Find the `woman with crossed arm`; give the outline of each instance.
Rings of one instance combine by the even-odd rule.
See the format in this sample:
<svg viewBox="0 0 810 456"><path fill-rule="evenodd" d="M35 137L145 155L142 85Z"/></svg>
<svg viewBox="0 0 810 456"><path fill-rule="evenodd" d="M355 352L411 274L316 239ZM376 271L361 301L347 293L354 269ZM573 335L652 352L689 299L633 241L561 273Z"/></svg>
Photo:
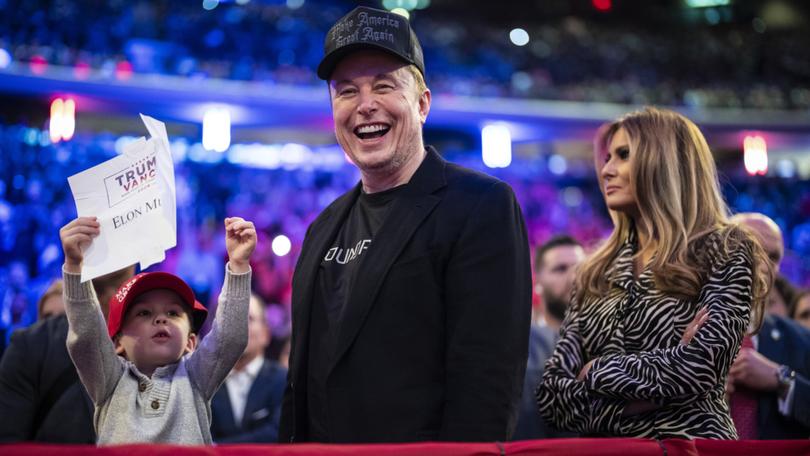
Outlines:
<svg viewBox="0 0 810 456"><path fill-rule="evenodd" d="M715 164L707 143L694 123L673 111L649 108L627 115L603 127L596 136L596 173L615 227L609 238L579 269L572 300L554 353L547 363L543 380L536 393L541 414L557 427L585 434L658 438L738 438L724 396L725 379L747 329L759 327L772 272L761 245L746 230L728 222L728 210L720 192Z"/></svg>

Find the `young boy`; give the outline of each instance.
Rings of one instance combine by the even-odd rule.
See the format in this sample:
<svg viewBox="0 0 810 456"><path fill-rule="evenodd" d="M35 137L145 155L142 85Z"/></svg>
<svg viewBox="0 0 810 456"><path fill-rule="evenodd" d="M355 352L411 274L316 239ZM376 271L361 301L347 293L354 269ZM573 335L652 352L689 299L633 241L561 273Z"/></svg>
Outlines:
<svg viewBox="0 0 810 456"><path fill-rule="evenodd" d="M182 279L167 273L142 273L125 283L111 300L109 318L106 324L90 281L80 283L83 250L99 232L100 226L95 217L79 217L59 230L66 259L63 267L64 297L69 325L68 350L84 386L95 405L94 422L99 445L141 442L197 445L211 443L210 426L210 400L246 347L251 274L249 263L257 238L253 224L238 217L225 219L226 243L229 260L212 330L198 346L198 332L208 312L194 297L194 293Z"/></svg>

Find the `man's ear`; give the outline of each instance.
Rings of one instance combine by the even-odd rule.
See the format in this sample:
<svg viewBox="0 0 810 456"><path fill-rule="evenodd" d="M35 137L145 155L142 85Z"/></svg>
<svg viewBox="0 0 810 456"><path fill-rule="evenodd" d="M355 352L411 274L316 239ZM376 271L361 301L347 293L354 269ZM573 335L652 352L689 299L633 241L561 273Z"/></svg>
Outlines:
<svg viewBox="0 0 810 456"><path fill-rule="evenodd" d="M425 89L425 90L419 97L418 104L419 102L419 112L421 120L422 125L424 125L428 116L430 110L431 102L431 92L429 89Z"/></svg>
<svg viewBox="0 0 810 456"><path fill-rule="evenodd" d="M198 341L197 335L193 332L189 334L186 345L184 354L192 353L195 351Z"/></svg>

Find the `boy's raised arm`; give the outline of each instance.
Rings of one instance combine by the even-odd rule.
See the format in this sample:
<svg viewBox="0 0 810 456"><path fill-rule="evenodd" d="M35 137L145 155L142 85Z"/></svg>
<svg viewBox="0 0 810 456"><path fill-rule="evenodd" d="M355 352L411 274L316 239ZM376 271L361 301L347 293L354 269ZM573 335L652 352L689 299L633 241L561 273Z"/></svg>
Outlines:
<svg viewBox="0 0 810 456"><path fill-rule="evenodd" d="M95 217L78 217L59 230L65 258L63 267L64 289L63 294L69 326L67 341L67 348L83 384L94 403L99 404L112 392L120 378L123 367L119 360L112 342L108 336L105 320L91 281L81 282L81 267L83 260L83 251L100 232L100 225Z"/></svg>
<svg viewBox="0 0 810 456"><path fill-rule="evenodd" d="M198 349L189 357L188 364L189 375L206 399L211 398L243 352L247 343L248 335L248 313L252 273L249 263L250 257L256 246L257 234L253 223L238 217L225 218L225 241L229 257L224 284L219 299L211 330L202 341Z"/></svg>

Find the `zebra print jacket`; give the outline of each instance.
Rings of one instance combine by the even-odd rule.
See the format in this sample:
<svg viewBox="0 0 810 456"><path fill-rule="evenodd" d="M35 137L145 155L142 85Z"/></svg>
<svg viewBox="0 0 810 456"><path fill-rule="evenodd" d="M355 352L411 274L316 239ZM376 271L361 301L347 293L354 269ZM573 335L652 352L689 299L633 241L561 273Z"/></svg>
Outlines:
<svg viewBox="0 0 810 456"><path fill-rule="evenodd" d="M637 279L633 273L633 255L637 247L634 234L624 244L607 273L614 281L605 298L587 298L584 303L573 302L561 327L560 338L553 355L547 362L543 379L536 391L539 410L546 420L557 427L589 435L625 436L655 438L696 438L737 439L737 434L724 398L725 380L748 326L752 295L753 267L752 246L748 240L732 252L721 251L719 232L707 235L704 253L710 256L712 267L696 301L681 300L657 290L650 269L644 270ZM708 307L709 317L687 346L679 344L685 328L702 307ZM621 416L629 401L651 401L660 407L656 410L629 416ZM575 378L585 363L596 359L582 382Z"/></svg>

